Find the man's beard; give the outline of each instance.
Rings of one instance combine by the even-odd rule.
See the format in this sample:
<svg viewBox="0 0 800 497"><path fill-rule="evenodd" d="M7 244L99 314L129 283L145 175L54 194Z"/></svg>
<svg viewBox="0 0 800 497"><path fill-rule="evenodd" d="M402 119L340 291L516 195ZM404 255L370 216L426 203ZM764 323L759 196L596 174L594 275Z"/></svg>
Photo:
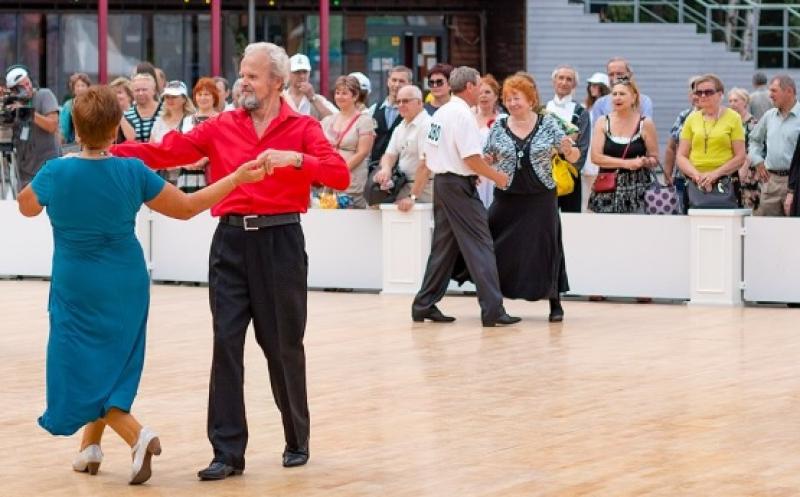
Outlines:
<svg viewBox="0 0 800 497"><path fill-rule="evenodd" d="M251 94L242 94L239 98L238 102L240 107L245 109L249 111L257 110L261 108L262 104L255 95Z"/></svg>

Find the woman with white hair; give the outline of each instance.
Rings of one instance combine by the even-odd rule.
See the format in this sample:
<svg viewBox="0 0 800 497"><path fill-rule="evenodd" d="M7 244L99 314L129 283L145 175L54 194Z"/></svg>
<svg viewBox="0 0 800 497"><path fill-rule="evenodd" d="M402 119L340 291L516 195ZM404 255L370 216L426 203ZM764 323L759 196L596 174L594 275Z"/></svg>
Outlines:
<svg viewBox="0 0 800 497"><path fill-rule="evenodd" d="M755 210L759 204L760 189L759 182L755 167L747 155L744 163L738 172L740 184L741 203L743 207ZM730 108L738 113L741 117L745 135L745 150L748 147L750 134L757 124L758 120L755 116L750 113L750 96L748 92L741 88L733 88L728 93L728 100Z"/></svg>

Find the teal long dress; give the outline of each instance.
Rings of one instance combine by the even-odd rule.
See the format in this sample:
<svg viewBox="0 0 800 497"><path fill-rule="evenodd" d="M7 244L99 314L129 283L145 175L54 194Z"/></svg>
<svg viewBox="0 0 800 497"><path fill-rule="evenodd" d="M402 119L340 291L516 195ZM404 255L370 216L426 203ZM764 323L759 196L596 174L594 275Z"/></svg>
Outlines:
<svg viewBox="0 0 800 497"><path fill-rule="evenodd" d="M164 181L137 159L109 158L95 160L73 157L49 160L32 181L32 188L40 204L46 207L53 231L54 249L49 304L50 332L47 349L47 408L38 421L43 428L54 435L71 435L87 423L103 417L112 406L129 413L138 388L145 352L145 334L149 303L149 279L141 246L134 234L135 218L142 204L156 197L164 186Z"/></svg>

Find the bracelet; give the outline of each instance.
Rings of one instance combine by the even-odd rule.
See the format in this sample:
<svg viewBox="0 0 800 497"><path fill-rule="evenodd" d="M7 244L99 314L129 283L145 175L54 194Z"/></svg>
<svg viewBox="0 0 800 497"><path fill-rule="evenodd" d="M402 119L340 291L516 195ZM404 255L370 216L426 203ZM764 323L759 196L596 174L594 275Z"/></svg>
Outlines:
<svg viewBox="0 0 800 497"><path fill-rule="evenodd" d="M228 177L234 189L237 187L238 187L238 185L233 178L234 174L229 174Z"/></svg>
<svg viewBox="0 0 800 497"><path fill-rule="evenodd" d="M297 169L301 169L304 159L304 155L301 153L296 153L295 158L294 164L293 166Z"/></svg>

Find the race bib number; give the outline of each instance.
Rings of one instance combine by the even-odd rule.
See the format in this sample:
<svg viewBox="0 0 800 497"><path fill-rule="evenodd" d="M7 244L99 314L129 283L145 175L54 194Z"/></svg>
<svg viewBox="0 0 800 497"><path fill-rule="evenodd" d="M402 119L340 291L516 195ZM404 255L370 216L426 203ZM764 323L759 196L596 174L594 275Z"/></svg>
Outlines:
<svg viewBox="0 0 800 497"><path fill-rule="evenodd" d="M427 142L432 145L438 146L440 140L442 129L441 125L437 123L431 122L427 137Z"/></svg>

